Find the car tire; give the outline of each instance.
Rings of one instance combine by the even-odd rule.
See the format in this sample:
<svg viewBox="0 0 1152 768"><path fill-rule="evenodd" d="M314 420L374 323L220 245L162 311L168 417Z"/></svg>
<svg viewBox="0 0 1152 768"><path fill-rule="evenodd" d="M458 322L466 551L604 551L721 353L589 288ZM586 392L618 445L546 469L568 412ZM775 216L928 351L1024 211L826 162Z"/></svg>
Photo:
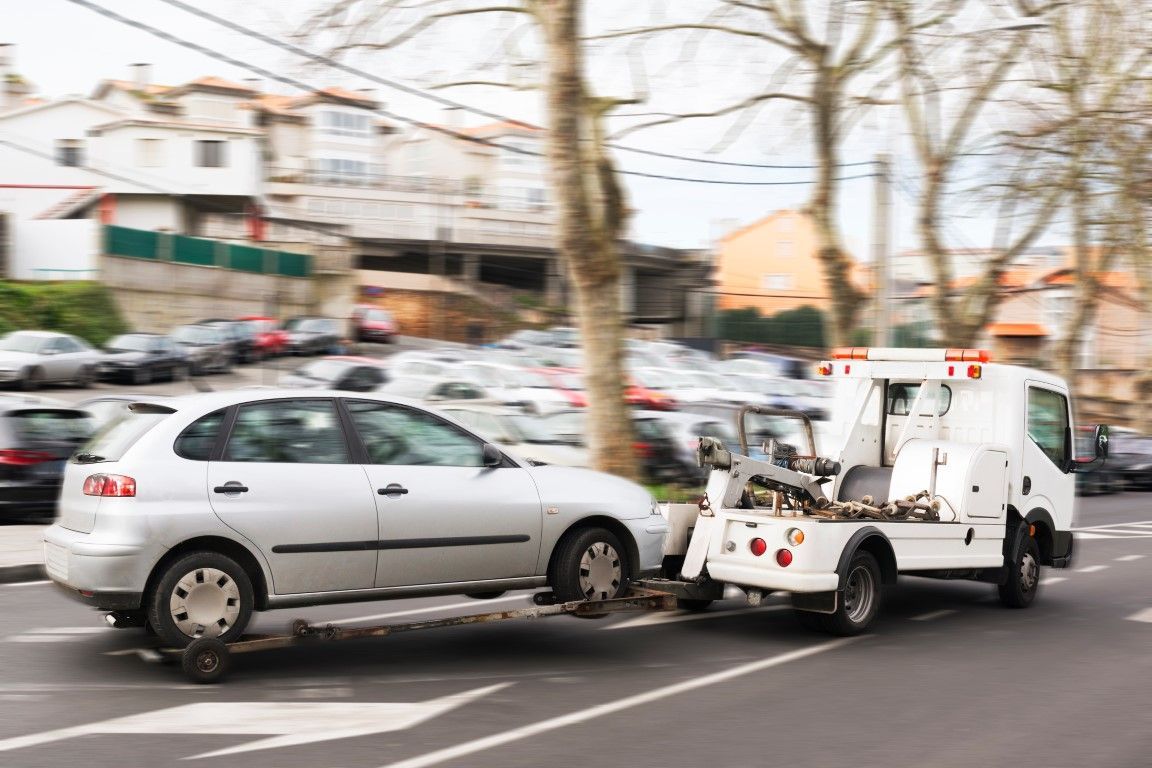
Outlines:
<svg viewBox="0 0 1152 768"><path fill-rule="evenodd" d="M857 550L850 560L842 591L839 597L836 611L831 614L819 614L819 620L824 631L837 636L854 636L862 633L870 627L878 614L881 601L881 577L879 565L875 557L867 551Z"/></svg>
<svg viewBox="0 0 1152 768"><path fill-rule="evenodd" d="M146 385L151 383L152 378L150 369L143 367L139 367L133 372L132 379L133 385L138 386Z"/></svg>
<svg viewBox="0 0 1152 768"><path fill-rule="evenodd" d="M237 639L248 625L254 605L254 593L250 577L237 562L228 556L213 551L199 551L185 555L167 566L148 599L148 622L155 630L162 643L168 647L183 648L195 640L215 638L225 643Z"/></svg>
<svg viewBox="0 0 1152 768"><path fill-rule="evenodd" d="M1016 608L1027 608L1034 602L1040 585L1039 549L1035 538L1030 536L1027 544L1021 553L1015 557L1014 561L1008 564L1009 573L1007 582L998 586L998 592L1001 603L1007 607Z"/></svg>
<svg viewBox="0 0 1152 768"><path fill-rule="evenodd" d="M88 389L92 384L95 378L95 371L90 367L81 367L74 382L77 388Z"/></svg>
<svg viewBox="0 0 1152 768"><path fill-rule="evenodd" d="M21 389L25 391L34 391L39 389L43 383L43 373L41 369L33 367L26 370L20 382Z"/></svg>
<svg viewBox="0 0 1152 768"><path fill-rule="evenodd" d="M549 582L558 601L567 602L616 598L623 594L630 581L630 569L625 550L617 536L604 528L592 527L575 529L565 534L558 543L548 572Z"/></svg>
<svg viewBox="0 0 1152 768"><path fill-rule="evenodd" d="M186 380L190 374L190 366L177 364L173 366L170 373L170 377L173 382L178 382Z"/></svg>

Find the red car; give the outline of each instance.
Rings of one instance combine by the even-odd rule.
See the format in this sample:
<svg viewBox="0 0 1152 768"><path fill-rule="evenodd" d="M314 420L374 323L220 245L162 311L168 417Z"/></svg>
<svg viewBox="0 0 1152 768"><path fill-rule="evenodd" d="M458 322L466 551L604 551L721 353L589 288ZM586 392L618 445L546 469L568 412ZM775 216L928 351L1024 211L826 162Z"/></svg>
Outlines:
<svg viewBox="0 0 1152 768"><path fill-rule="evenodd" d="M260 356L266 358L283 354L288 336L287 332L280 327L280 322L273 318L262 316L247 316L238 319L251 323L255 333L255 348Z"/></svg>
<svg viewBox="0 0 1152 768"><path fill-rule="evenodd" d="M355 324L357 341L392 343L397 332L397 324L391 312L382 308L372 305L357 305L353 310L352 317Z"/></svg>

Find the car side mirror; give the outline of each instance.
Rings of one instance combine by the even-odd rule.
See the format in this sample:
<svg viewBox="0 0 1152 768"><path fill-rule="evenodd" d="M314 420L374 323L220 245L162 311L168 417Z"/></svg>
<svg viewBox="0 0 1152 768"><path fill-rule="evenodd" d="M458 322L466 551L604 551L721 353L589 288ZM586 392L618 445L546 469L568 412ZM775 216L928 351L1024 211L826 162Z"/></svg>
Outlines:
<svg viewBox="0 0 1152 768"><path fill-rule="evenodd" d="M490 443L485 443L482 449L483 465L488 468L495 468L500 466L504 460L504 456L498 447Z"/></svg>

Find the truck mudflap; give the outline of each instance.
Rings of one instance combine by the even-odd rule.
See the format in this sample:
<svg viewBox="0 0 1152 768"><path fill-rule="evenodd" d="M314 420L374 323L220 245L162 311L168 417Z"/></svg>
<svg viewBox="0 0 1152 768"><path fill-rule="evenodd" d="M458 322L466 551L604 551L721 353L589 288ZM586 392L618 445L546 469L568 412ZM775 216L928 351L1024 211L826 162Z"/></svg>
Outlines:
<svg viewBox="0 0 1152 768"><path fill-rule="evenodd" d="M833 590L835 591L804 593L790 593L792 607L797 610L823 614L833 614L837 611L841 597L841 590Z"/></svg>
<svg viewBox="0 0 1152 768"><path fill-rule="evenodd" d="M1055 531L1053 534L1053 550L1051 567L1058 568L1068 568L1072 566L1074 547L1074 538L1071 531Z"/></svg>

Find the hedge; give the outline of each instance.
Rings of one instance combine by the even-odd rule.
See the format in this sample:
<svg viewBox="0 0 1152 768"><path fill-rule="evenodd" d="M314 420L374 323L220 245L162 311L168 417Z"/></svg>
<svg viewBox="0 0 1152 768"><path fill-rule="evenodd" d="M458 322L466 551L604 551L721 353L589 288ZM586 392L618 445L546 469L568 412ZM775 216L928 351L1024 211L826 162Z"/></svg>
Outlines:
<svg viewBox="0 0 1152 768"><path fill-rule="evenodd" d="M70 333L86 340L93 345L101 345L111 337L126 331L127 327L107 286L92 282L60 282L24 283L0 281L0 335L16 330L49 330Z"/></svg>

